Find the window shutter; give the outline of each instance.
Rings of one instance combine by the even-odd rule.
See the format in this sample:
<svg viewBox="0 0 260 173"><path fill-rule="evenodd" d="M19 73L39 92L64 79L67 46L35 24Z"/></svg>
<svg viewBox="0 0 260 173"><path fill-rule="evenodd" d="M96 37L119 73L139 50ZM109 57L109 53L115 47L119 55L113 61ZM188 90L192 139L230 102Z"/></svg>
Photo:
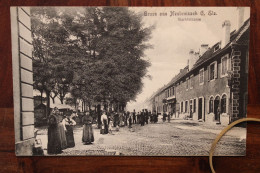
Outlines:
<svg viewBox="0 0 260 173"><path fill-rule="evenodd" d="M214 78L216 79L218 76L218 70L217 61L215 61L214 66Z"/></svg>

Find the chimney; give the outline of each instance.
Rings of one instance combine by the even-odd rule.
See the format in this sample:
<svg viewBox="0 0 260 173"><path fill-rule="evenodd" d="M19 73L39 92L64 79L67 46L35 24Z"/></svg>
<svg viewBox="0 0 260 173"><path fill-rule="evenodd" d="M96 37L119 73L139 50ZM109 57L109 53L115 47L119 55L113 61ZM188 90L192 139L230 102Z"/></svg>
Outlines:
<svg viewBox="0 0 260 173"><path fill-rule="evenodd" d="M221 44L221 48L223 48L229 43L230 39L230 30L231 24L229 20L225 20L222 25L222 37Z"/></svg>
<svg viewBox="0 0 260 173"><path fill-rule="evenodd" d="M201 44L200 52L200 56L202 56L208 49L208 44Z"/></svg>
<svg viewBox="0 0 260 173"><path fill-rule="evenodd" d="M237 15L238 15L237 18L237 24L236 31L238 31L243 24L244 20L244 7L237 7L237 12L238 10Z"/></svg>
<svg viewBox="0 0 260 173"><path fill-rule="evenodd" d="M189 57L188 62L189 71L190 71L198 59L199 57L199 53L196 52L196 54L192 48L189 53Z"/></svg>

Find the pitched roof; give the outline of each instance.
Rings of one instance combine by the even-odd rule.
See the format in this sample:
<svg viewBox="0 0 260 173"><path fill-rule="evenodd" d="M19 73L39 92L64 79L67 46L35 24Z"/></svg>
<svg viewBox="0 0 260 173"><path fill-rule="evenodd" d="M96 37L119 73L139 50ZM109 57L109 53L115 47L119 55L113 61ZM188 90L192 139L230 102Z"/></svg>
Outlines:
<svg viewBox="0 0 260 173"><path fill-rule="evenodd" d="M155 96L160 93L164 90L172 85L187 74L188 73L192 71L204 63L208 61L213 58L221 52L222 52L228 48L232 43L243 44L249 44L249 33L250 19L249 17L240 28L238 31L235 30L230 33L230 42L223 48L216 51L213 50L221 43L219 42L218 42L206 51L196 62L190 71L188 70L188 66L184 67L184 69L181 69L179 73L175 76L173 77L171 81L157 91L152 97Z"/></svg>

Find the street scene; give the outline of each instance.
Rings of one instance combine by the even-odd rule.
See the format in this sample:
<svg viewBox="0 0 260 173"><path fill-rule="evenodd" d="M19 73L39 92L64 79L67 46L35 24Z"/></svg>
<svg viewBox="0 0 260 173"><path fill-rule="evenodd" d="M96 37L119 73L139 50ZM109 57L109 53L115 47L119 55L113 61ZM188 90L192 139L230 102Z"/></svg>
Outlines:
<svg viewBox="0 0 260 173"><path fill-rule="evenodd" d="M156 156L160 155L165 156L171 156L176 155L185 156L189 155L198 156L203 156L208 155L212 142L220 132L219 128L210 127L199 122L194 122L178 119L171 119L171 122L164 122L161 120L157 123L150 123L142 127L138 124L134 124L132 128L122 127L118 132L113 128L112 133L105 135L100 134L97 126L93 126L95 141L90 145L84 145L81 140L82 136L82 127L76 126L74 130L75 143L76 147L65 149L60 155L97 155L120 156ZM246 129L239 127L235 127L225 135L218 144L214 155L222 155L235 154L244 155ZM38 133L39 134L37 138L42 140L44 153L47 154L47 129L40 129ZM220 127L224 129L224 126ZM228 150L228 154L225 152Z"/></svg>
<svg viewBox="0 0 260 173"><path fill-rule="evenodd" d="M86 156L99 155L108 156L112 155L123 156L207 156L212 143L221 130L233 122L247 116L249 35L250 27L250 8L246 7L11 7L12 25L14 100L16 154L23 156L27 155L56 156ZM223 137L217 147L215 155L222 156L244 156L246 152L246 123L234 128Z"/></svg>

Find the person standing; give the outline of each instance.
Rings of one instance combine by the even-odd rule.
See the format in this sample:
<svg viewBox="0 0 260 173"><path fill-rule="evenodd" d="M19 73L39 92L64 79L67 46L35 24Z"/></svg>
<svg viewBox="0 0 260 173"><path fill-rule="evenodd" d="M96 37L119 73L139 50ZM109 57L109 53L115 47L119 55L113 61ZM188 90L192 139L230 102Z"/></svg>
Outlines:
<svg viewBox="0 0 260 173"><path fill-rule="evenodd" d="M93 131L92 127L93 119L89 114L90 113L85 113L85 114L82 119L83 127L83 131L82 142L86 144L92 144L90 143L94 142L94 138Z"/></svg>
<svg viewBox="0 0 260 173"><path fill-rule="evenodd" d="M70 148L74 147L75 145L74 137L73 132L73 126L77 124L76 123L71 117L71 111L70 113L69 111L65 113L66 117L66 118L63 119L63 124L65 124L65 131L67 143L67 147Z"/></svg>
<svg viewBox="0 0 260 173"><path fill-rule="evenodd" d="M116 131L119 131L119 114L117 111L114 115L114 127L116 127Z"/></svg>
<svg viewBox="0 0 260 173"><path fill-rule="evenodd" d="M58 154L62 152L61 141L60 133L58 125L59 123L58 118L56 114L52 113L49 118L48 125L48 136L47 153L50 154Z"/></svg>
<svg viewBox="0 0 260 173"><path fill-rule="evenodd" d="M145 113L145 123L148 124L149 118L148 110L146 108Z"/></svg>
<svg viewBox="0 0 260 173"><path fill-rule="evenodd" d="M134 108L133 113L133 124L136 124L136 113Z"/></svg>
<svg viewBox="0 0 260 173"><path fill-rule="evenodd" d="M167 121L166 120L167 115L165 111L163 113L163 122Z"/></svg>
<svg viewBox="0 0 260 173"><path fill-rule="evenodd" d="M169 123L171 118L171 113L168 113L168 116L167 119Z"/></svg>
<svg viewBox="0 0 260 173"><path fill-rule="evenodd" d="M145 122L145 114L144 110L142 110L140 118L141 126L144 126Z"/></svg>
<svg viewBox="0 0 260 173"><path fill-rule="evenodd" d="M101 124L102 122L101 132L99 133L103 134L107 134L108 132L108 118L105 111L103 111L103 113L101 117Z"/></svg>
<svg viewBox="0 0 260 173"><path fill-rule="evenodd" d="M132 112L129 116L128 120L129 122L129 128L132 128L132 124L133 114Z"/></svg>
<svg viewBox="0 0 260 173"><path fill-rule="evenodd" d="M61 141L61 146L62 150L67 148L67 143L65 131L65 124L63 122L63 116L62 114L57 107L55 107L53 112L52 113L56 115L58 123L58 127L60 135Z"/></svg>
<svg viewBox="0 0 260 173"><path fill-rule="evenodd" d="M108 119L109 124L108 122L108 133L110 134L114 134L112 132L112 128L113 116L109 116L111 117Z"/></svg>
<svg viewBox="0 0 260 173"><path fill-rule="evenodd" d="M140 112L138 112L137 115L137 124L140 124Z"/></svg>

